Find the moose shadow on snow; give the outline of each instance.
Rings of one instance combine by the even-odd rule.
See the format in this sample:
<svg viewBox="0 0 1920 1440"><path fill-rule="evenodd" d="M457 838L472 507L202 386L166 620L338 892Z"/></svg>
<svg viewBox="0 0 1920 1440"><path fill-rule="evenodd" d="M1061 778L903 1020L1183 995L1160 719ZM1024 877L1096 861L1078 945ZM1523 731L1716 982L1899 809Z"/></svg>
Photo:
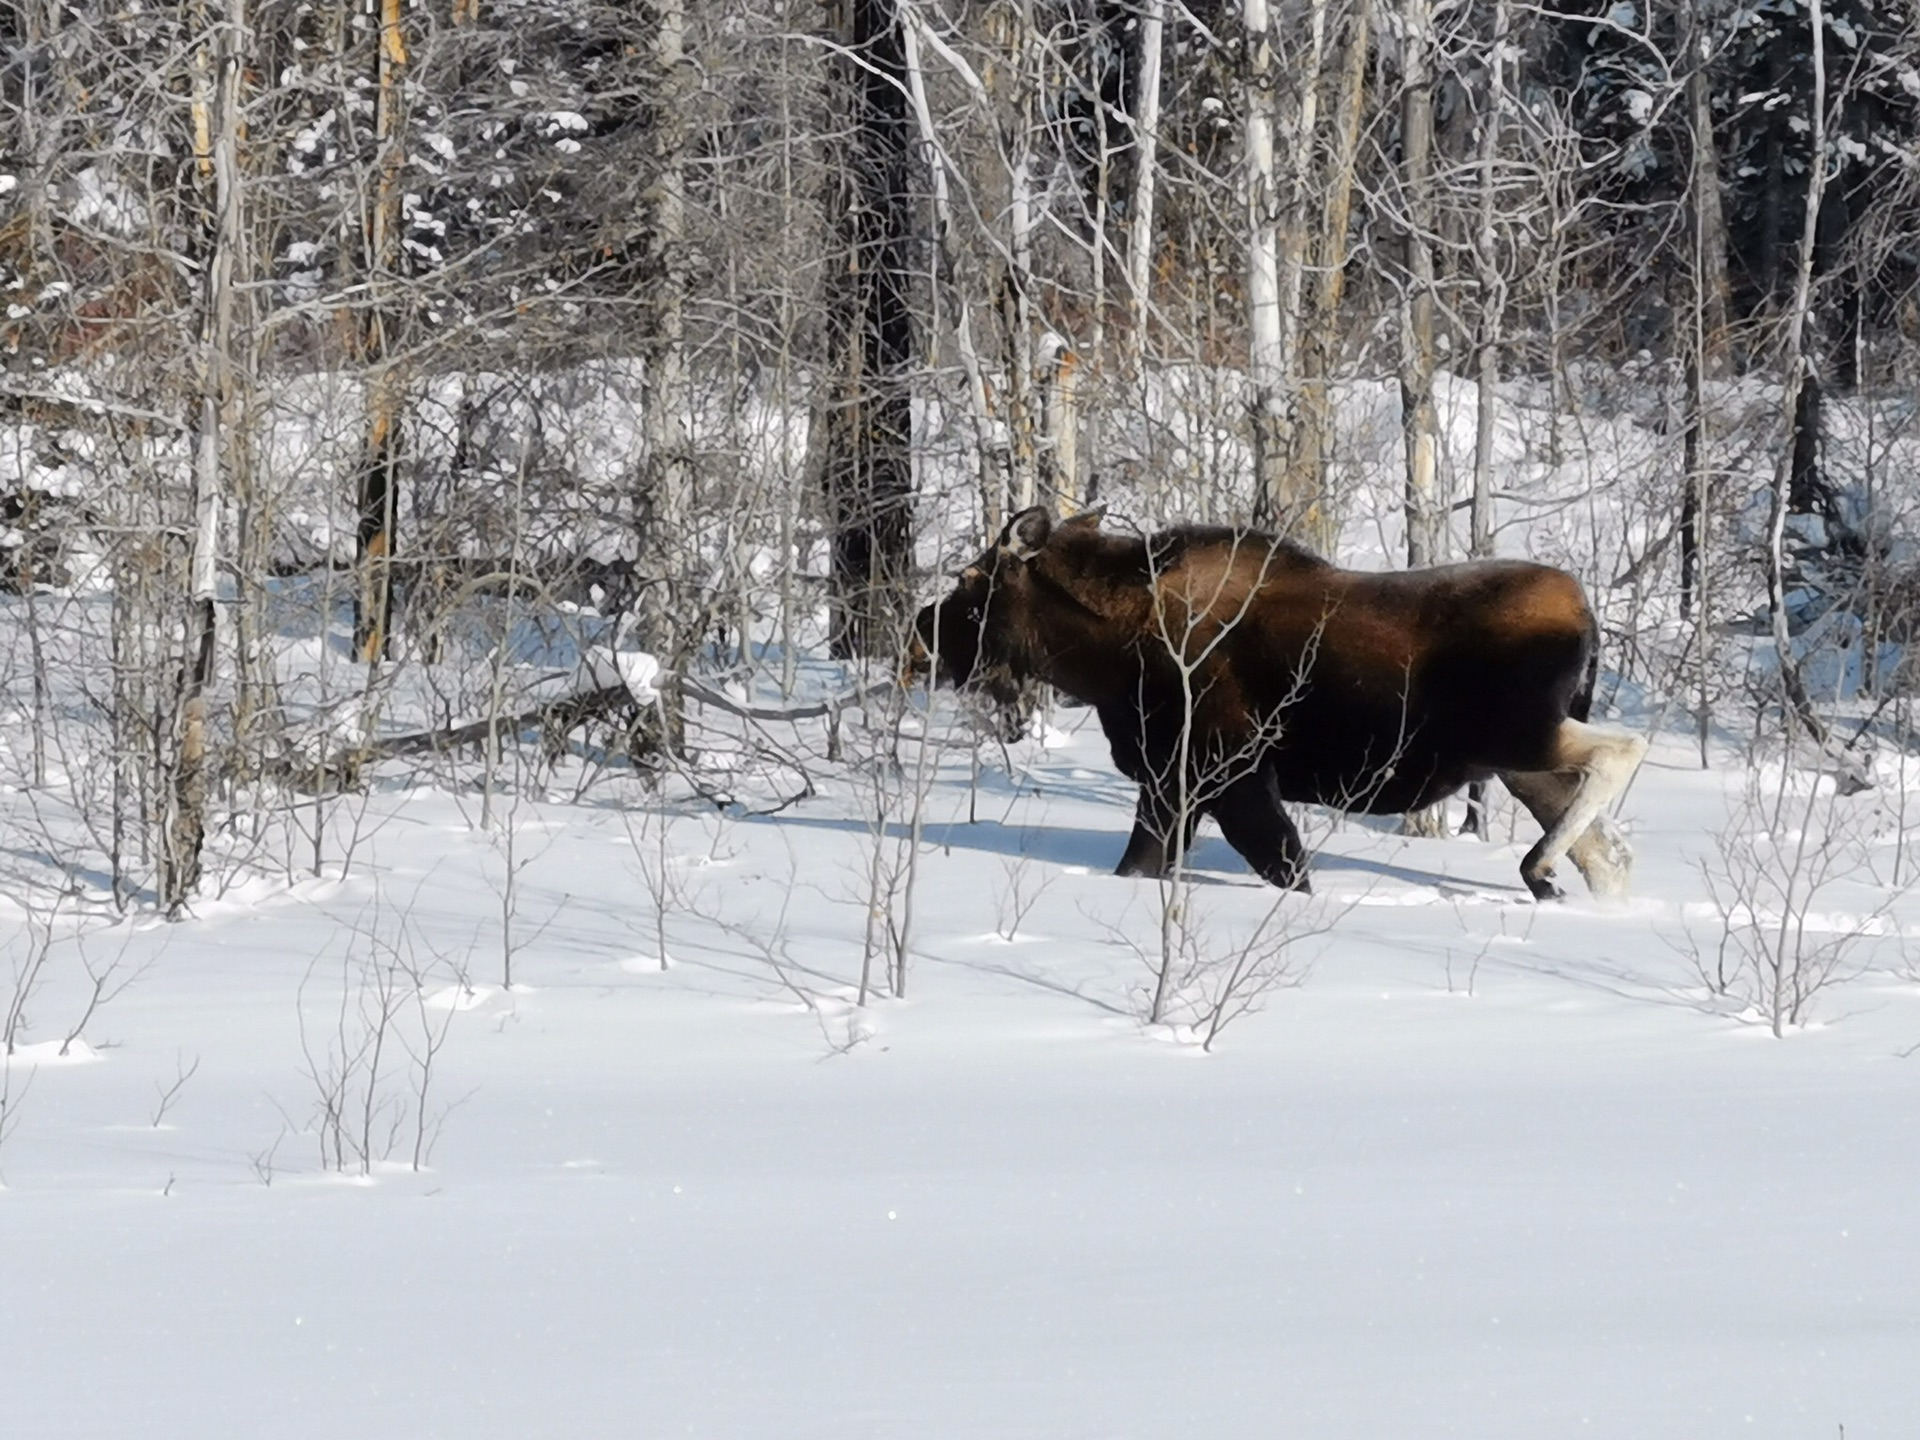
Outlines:
<svg viewBox="0 0 1920 1440"><path fill-rule="evenodd" d="M1118 835L1114 830L1066 826L1011 825L990 819L922 824L921 839L928 846L1085 869L1097 875L1110 872ZM1315 866L1324 875L1348 874L1431 889L1451 885L1498 892L1511 891L1517 900L1528 895L1522 886L1415 868L1365 857L1322 850L1314 855ZM1192 883L1219 884L1261 879L1224 838L1202 834L1187 855L1186 879ZM856 819L788 814L744 817L744 823L827 831L857 836L872 836L873 825ZM894 820L885 826L885 839L896 841L910 839L911 825Z"/></svg>

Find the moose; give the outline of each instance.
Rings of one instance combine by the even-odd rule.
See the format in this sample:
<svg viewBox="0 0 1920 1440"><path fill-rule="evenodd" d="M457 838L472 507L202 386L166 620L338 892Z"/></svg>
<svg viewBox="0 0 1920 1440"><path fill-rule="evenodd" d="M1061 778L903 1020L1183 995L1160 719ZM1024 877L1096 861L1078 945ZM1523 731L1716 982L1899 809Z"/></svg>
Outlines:
<svg viewBox="0 0 1920 1440"><path fill-rule="evenodd" d="M1036 679L1095 709L1118 769L1140 787L1135 822L1116 874L1164 876L1185 857L1198 819L1207 813L1256 873L1279 888L1309 889L1306 854L1286 801L1385 815L1420 810L1471 782L1498 776L1545 830L1522 861L1521 877L1536 900L1560 898L1553 867L1568 855L1596 895L1624 895L1632 865L1630 847L1603 811L1624 789L1647 750L1641 738L1588 724L1598 662L1598 626L1577 580L1557 568L1493 558L1398 574L1344 570L1291 541L1249 530L1187 525L1144 536L1104 531L1098 511L1056 521L1044 506L1016 513L993 545L959 574L954 590L916 615L907 674L1002 692Z"/></svg>

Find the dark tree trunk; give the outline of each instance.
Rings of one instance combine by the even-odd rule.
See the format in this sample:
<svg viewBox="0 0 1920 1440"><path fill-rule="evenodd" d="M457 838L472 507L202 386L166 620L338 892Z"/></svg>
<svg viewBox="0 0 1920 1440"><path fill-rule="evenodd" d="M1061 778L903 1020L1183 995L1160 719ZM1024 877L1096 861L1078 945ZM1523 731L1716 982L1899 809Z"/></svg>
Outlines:
<svg viewBox="0 0 1920 1440"><path fill-rule="evenodd" d="M380 377L370 383L378 393L370 406L368 450L362 462L357 491L357 558L361 579L356 593L355 652L364 663L372 663L389 656L392 636L393 580L398 452L395 433L397 402L386 392L389 381Z"/></svg>
<svg viewBox="0 0 1920 1440"><path fill-rule="evenodd" d="M1822 376L1818 364L1809 364L1796 400L1794 419L1793 452L1788 501L1790 513L1829 516L1833 511L1833 495L1822 470L1820 444L1824 395Z"/></svg>
<svg viewBox="0 0 1920 1440"><path fill-rule="evenodd" d="M1701 392L1701 360L1697 345L1688 344L1685 363L1685 403L1686 408L1681 508L1679 524L1680 582L1680 613L1683 620L1692 618L1698 593L1702 532L1701 480L1703 459L1704 417L1697 402Z"/></svg>
<svg viewBox="0 0 1920 1440"><path fill-rule="evenodd" d="M846 96L853 110L844 187L837 198L845 249L832 320L838 384L827 409L821 473L831 530L830 600L833 654L842 658L891 652L903 618L911 553L911 263L913 130L901 37L893 0L845 0L847 55L840 61Z"/></svg>

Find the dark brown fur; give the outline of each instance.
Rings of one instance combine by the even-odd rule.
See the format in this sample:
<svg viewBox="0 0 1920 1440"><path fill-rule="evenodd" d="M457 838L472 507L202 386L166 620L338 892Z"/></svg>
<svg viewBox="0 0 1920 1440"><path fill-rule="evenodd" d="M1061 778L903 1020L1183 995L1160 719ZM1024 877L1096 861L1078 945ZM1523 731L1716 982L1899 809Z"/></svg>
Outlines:
<svg viewBox="0 0 1920 1440"><path fill-rule="evenodd" d="M1344 571L1290 543L1254 532L1187 527L1143 538L1105 533L1094 516L1054 523L1043 509L1018 515L945 599L921 611L916 627L920 644L947 680L965 684L985 667L1037 678L1096 708L1119 769L1142 786L1139 818L1121 872L1154 874L1172 864L1188 835L1172 836L1175 814L1211 813L1257 871L1281 885L1303 883L1304 855L1281 801L1310 802L1374 813L1397 813L1429 805L1475 778L1568 768L1562 724L1585 719L1593 681L1597 629L1578 582L1560 570L1520 561L1490 560L1403 574ZM1551 882L1528 875L1538 894Z"/></svg>

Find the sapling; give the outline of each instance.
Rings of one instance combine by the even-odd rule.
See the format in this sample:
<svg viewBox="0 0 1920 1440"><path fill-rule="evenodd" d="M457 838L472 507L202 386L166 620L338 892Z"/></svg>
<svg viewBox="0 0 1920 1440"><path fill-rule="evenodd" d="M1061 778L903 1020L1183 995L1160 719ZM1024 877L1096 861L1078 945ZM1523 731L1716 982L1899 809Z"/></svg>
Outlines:
<svg viewBox="0 0 1920 1440"><path fill-rule="evenodd" d="M185 1058L183 1051L176 1054L175 1074L171 1081L165 1083L155 1080L154 1087L158 1098L150 1118L150 1126L155 1129L162 1128L165 1118L178 1101L185 1087L197 1072L202 1059L197 1053L189 1063Z"/></svg>
<svg viewBox="0 0 1920 1440"><path fill-rule="evenodd" d="M1853 955L1862 939L1882 926L1898 890L1876 890L1866 913L1829 920L1815 907L1836 885L1871 874L1875 806L1859 798L1844 796L1832 778L1798 771L1785 753L1777 766L1750 764L1711 852L1699 862L1700 875L1720 921L1711 951L1689 938L1689 949L1698 976L1712 995L1731 1000L1767 1025L1776 1038L1806 1021L1816 997L1854 972Z"/></svg>

